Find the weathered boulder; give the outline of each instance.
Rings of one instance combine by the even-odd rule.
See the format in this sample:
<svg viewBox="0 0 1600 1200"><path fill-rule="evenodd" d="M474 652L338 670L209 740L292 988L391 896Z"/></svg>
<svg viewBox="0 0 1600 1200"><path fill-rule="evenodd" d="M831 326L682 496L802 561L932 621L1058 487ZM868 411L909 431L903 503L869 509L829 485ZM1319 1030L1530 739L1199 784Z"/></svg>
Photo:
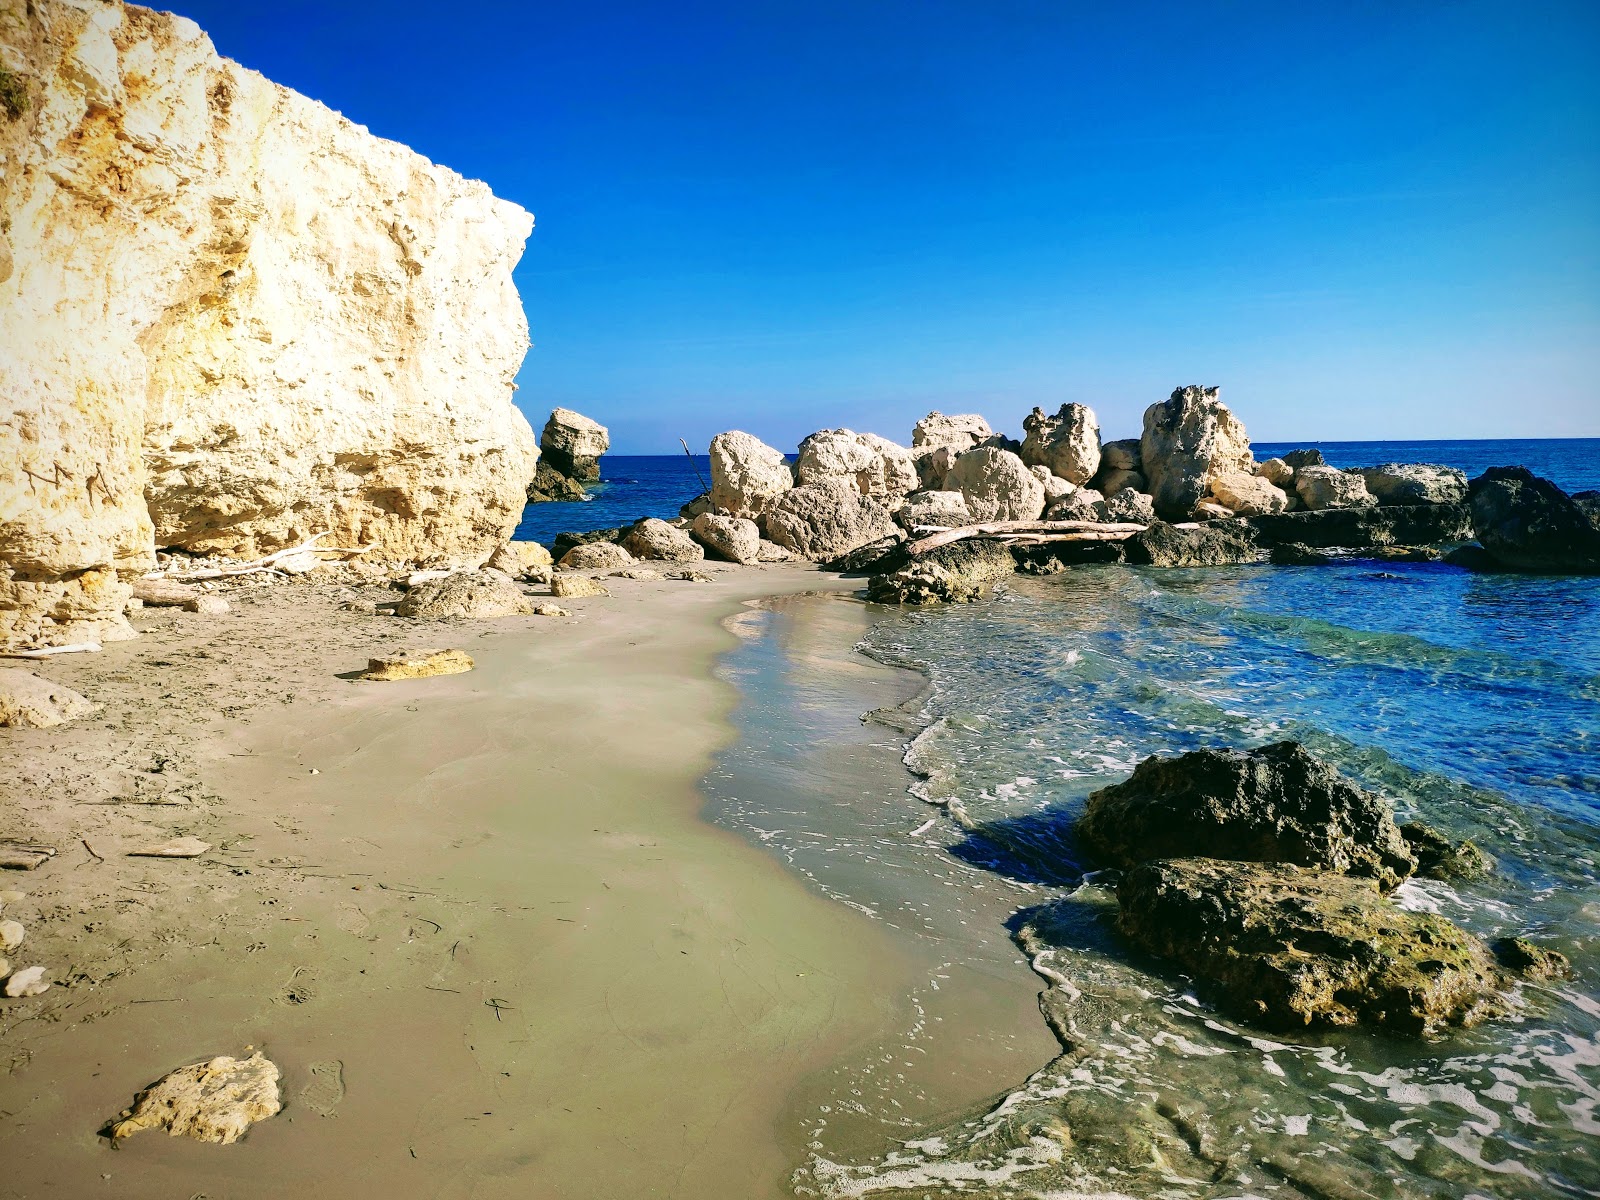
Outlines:
<svg viewBox="0 0 1600 1200"><path fill-rule="evenodd" d="M703 549L686 530L656 518L647 518L636 523L624 537L621 544L623 549L638 559L682 563L703 561L705 555Z"/></svg>
<svg viewBox="0 0 1600 1200"><path fill-rule="evenodd" d="M1142 471L1142 456L1141 439L1134 438L1117 440L1104 443L1101 449L1101 463L1104 470Z"/></svg>
<svg viewBox="0 0 1600 1200"><path fill-rule="evenodd" d="M1184 855L1318 867L1374 879L1382 891L1390 891L1413 873L1417 865L1386 801L1350 781L1290 740L1247 751L1201 750L1170 758L1153 757L1143 760L1127 780L1090 794L1076 836L1095 858L1114 866Z"/></svg>
<svg viewBox="0 0 1600 1200"><path fill-rule="evenodd" d="M33 966L10 972L7 964L8 973L0 991L6 998L25 998L46 994L50 988L46 968L39 966Z"/></svg>
<svg viewBox="0 0 1600 1200"><path fill-rule="evenodd" d="M1109 495L1094 506L1098 521L1108 523L1125 523L1152 524L1156 519L1152 499L1149 495L1127 488L1113 495Z"/></svg>
<svg viewBox="0 0 1600 1200"><path fill-rule="evenodd" d="M1313 448L1307 448L1289 452L1282 456L1282 461L1292 470L1297 472L1301 467L1325 465L1325 460L1320 450Z"/></svg>
<svg viewBox="0 0 1600 1200"><path fill-rule="evenodd" d="M758 526L753 521L712 512L703 512L694 518L691 533L706 549L711 556L726 561L737 563L752 563L758 561L760 538Z"/></svg>
<svg viewBox="0 0 1600 1200"><path fill-rule="evenodd" d="M0 119L0 221L15 255L0 321L0 605L0 644L58 643L124 635L125 578L146 568L157 544L251 558L329 530L331 544L376 546L378 556L407 561L440 553L471 561L505 540L519 521L537 452L531 428L512 402L512 382L529 342L511 273L533 223L525 210L221 56L192 20L126 4L36 0L0 22L5 70L28 90L28 112Z"/></svg>
<svg viewBox="0 0 1600 1200"><path fill-rule="evenodd" d="M1265 478L1258 475L1239 473L1229 473L1213 477L1211 484L1211 496L1237 516L1253 516L1286 511L1290 502L1286 493Z"/></svg>
<svg viewBox="0 0 1600 1200"><path fill-rule="evenodd" d="M1456 504L1464 502L1467 496L1467 480L1464 470L1433 464L1403 464L1389 463L1362 469L1360 473L1369 492L1379 504L1392 505L1436 504Z"/></svg>
<svg viewBox="0 0 1600 1200"><path fill-rule="evenodd" d="M627 527L614 527L585 531L570 531L558 533L552 543L551 552L556 563L560 564L567 554L575 547L599 542L609 542L618 543L627 531Z"/></svg>
<svg viewBox="0 0 1600 1200"><path fill-rule="evenodd" d="M835 480L822 483L803 485L784 492L771 502L763 518L767 536L774 542L805 558L817 561L833 558L894 532L895 528L890 514L882 505L863 495L853 485Z"/></svg>
<svg viewBox="0 0 1600 1200"><path fill-rule="evenodd" d="M608 590L597 581L587 576L572 574L556 574L551 583L551 594L558 598L575 598L595 596L610 596ZM558 610L554 615L565 615Z"/></svg>
<svg viewBox="0 0 1600 1200"><path fill-rule="evenodd" d="M996 435L984 417L976 414L945 415L936 411L919 420L913 428L912 448L943 446L952 448L958 454L986 443Z"/></svg>
<svg viewBox="0 0 1600 1200"><path fill-rule="evenodd" d="M1190 386L1176 389L1167 401L1152 405L1145 411L1141 450L1142 473L1147 477L1157 513L1167 519L1186 519L1198 501L1208 493L1213 479L1221 475L1253 472L1254 463L1244 425L1219 399L1220 388Z"/></svg>
<svg viewBox="0 0 1600 1200"><path fill-rule="evenodd" d="M74 690L47 680L29 671L13 667L0 667L0 727L50 728L93 713L99 707Z"/></svg>
<svg viewBox="0 0 1600 1200"><path fill-rule="evenodd" d="M1092 409L1082 404L1066 403L1052 417L1036 406L1022 424L1026 434L1019 456L1029 466L1044 465L1054 474L1078 486L1088 485L1099 470L1102 456L1098 420Z"/></svg>
<svg viewBox="0 0 1600 1200"><path fill-rule="evenodd" d="M583 501L587 495L587 490L582 483L564 474L546 459L540 458L533 479L528 485L526 495L529 503L560 501Z"/></svg>
<svg viewBox="0 0 1600 1200"><path fill-rule="evenodd" d="M563 570L609 570L628 566L635 561L633 554L619 543L603 540L597 540L572 546L561 558L558 565Z"/></svg>
<svg viewBox="0 0 1600 1200"><path fill-rule="evenodd" d="M1044 486L1015 453L983 446L962 454L946 476L947 489L961 492L973 520L979 522L1002 520L1033 520L1039 518L1045 507Z"/></svg>
<svg viewBox="0 0 1600 1200"><path fill-rule="evenodd" d="M897 523L906 530L913 531L922 526L954 528L973 523L963 495L958 491L935 491L915 491L907 497L905 504L894 514Z"/></svg>
<svg viewBox="0 0 1600 1200"><path fill-rule="evenodd" d="M934 445L915 448L911 451L913 463L918 479L918 487L923 490L943 490L946 476L960 453L948 445Z"/></svg>
<svg viewBox="0 0 1600 1200"><path fill-rule="evenodd" d="M1520 571L1562 573L1600 573L1600 522L1554 484L1521 467L1490 468L1470 483L1469 500L1473 532L1484 549L1505 567Z"/></svg>
<svg viewBox="0 0 1600 1200"><path fill-rule="evenodd" d="M1436 914L1404 911L1384 898L1371 880L1293 866L1187 858L1144 862L1125 872L1118 883L1118 928L1140 948L1173 961L1195 976L1236 1015L1271 1029L1365 1026L1424 1037L1438 1036L1452 1026L1470 1026L1505 1010L1500 994L1506 982L1482 941Z"/></svg>
<svg viewBox="0 0 1600 1200"><path fill-rule="evenodd" d="M462 650L451 647L407 650L369 659L367 668L361 675L362 679L378 681L399 681L468 672L474 668L474 660Z"/></svg>
<svg viewBox="0 0 1600 1200"><path fill-rule="evenodd" d="M275 1115L281 1108L278 1067L257 1051L247 1059L222 1056L173 1071L137 1095L134 1104L104 1131L115 1140L149 1129L166 1129L171 1136L187 1136L206 1143L231 1144L244 1135L250 1125Z"/></svg>
<svg viewBox="0 0 1600 1200"><path fill-rule="evenodd" d="M761 538L758 544L757 557L758 562L767 563L788 562L793 560L795 556L790 550L775 543L765 538Z"/></svg>
<svg viewBox="0 0 1600 1200"><path fill-rule="evenodd" d="M552 555L543 545L535 541L509 541L492 555L487 565L514 579L546 580L553 565Z"/></svg>
<svg viewBox="0 0 1600 1200"><path fill-rule="evenodd" d="M1493 869L1494 860L1470 840L1452 842L1438 830L1420 821L1411 821L1400 826L1400 832L1417 863L1416 874L1435 879L1469 879L1482 877Z"/></svg>
<svg viewBox="0 0 1600 1200"><path fill-rule="evenodd" d="M851 483L865 495L884 501L903 496L918 486L917 468L909 450L874 434L858 434L846 428L813 433L801 443L795 470L799 483L807 484L841 479Z"/></svg>
<svg viewBox="0 0 1600 1200"><path fill-rule="evenodd" d="M911 450L876 434L865 433L857 436L873 451L875 458L867 478L860 481L864 494L890 503L920 487L918 467Z"/></svg>
<svg viewBox="0 0 1600 1200"><path fill-rule="evenodd" d="M201 594L188 599L182 606L185 611L198 614L212 616L223 615L230 611L230 605L226 599L220 596L205 594Z"/></svg>
<svg viewBox="0 0 1600 1200"><path fill-rule="evenodd" d="M1196 503L1191 514L1191 520L1198 522L1204 522L1230 519L1235 515L1233 510L1212 499L1207 498Z"/></svg>
<svg viewBox="0 0 1600 1200"><path fill-rule="evenodd" d="M1098 491L1091 488L1079 488L1049 502L1043 515L1047 519L1054 521L1076 520L1097 522L1103 520L1100 508L1106 498Z"/></svg>
<svg viewBox="0 0 1600 1200"><path fill-rule="evenodd" d="M1325 465L1297 468L1295 476L1296 493L1307 509L1314 511L1329 509L1371 507L1377 503L1360 475Z"/></svg>
<svg viewBox="0 0 1600 1200"><path fill-rule="evenodd" d="M855 548L822 564L825 569L845 574L875 574L888 570L892 559L896 559L897 551L907 540L904 534L897 529L891 534Z"/></svg>
<svg viewBox="0 0 1600 1200"><path fill-rule="evenodd" d="M569 478L579 482L595 481L600 478L599 459L609 448L609 432L603 425L573 410L557 407L551 414L541 434L540 447L544 461Z"/></svg>
<svg viewBox="0 0 1600 1200"><path fill-rule="evenodd" d="M528 613L530 606L529 601L515 583L499 571L485 570L478 572L457 572L443 578L430 581L409 590L394 610L398 616L436 619L452 617L481 619Z"/></svg>
<svg viewBox="0 0 1600 1200"><path fill-rule="evenodd" d="M1125 489L1129 489L1148 494L1148 481L1142 473L1136 470L1109 468L1103 466L1091 485L1104 495L1112 495Z"/></svg>
<svg viewBox="0 0 1600 1200"><path fill-rule="evenodd" d="M937 548L920 557L871 578L868 585L868 598L879 603L916 605L951 602L970 602L987 595L996 581L1015 572L1015 562L1008 548L998 542L970 539Z"/></svg>
<svg viewBox="0 0 1600 1200"><path fill-rule="evenodd" d="M1287 512L1248 518L1261 544L1268 547L1293 543L1316 548L1341 547L1355 549L1376 546L1418 546L1463 540L1471 535L1469 512L1464 505L1416 505Z"/></svg>
<svg viewBox="0 0 1600 1200"><path fill-rule="evenodd" d="M1272 458L1258 464L1255 471L1256 475L1287 493L1294 489L1295 469L1282 458Z"/></svg>
<svg viewBox="0 0 1600 1200"><path fill-rule="evenodd" d="M1157 521L1124 543L1126 561L1131 564L1164 567L1195 567L1242 564L1263 561L1265 554L1253 528L1243 521L1226 520L1194 525L1174 525Z"/></svg>
<svg viewBox="0 0 1600 1200"><path fill-rule="evenodd" d="M710 444L711 505L734 516L753 519L759 516L773 499L794 487L793 474L784 454L745 432L732 431L718 434Z"/></svg>

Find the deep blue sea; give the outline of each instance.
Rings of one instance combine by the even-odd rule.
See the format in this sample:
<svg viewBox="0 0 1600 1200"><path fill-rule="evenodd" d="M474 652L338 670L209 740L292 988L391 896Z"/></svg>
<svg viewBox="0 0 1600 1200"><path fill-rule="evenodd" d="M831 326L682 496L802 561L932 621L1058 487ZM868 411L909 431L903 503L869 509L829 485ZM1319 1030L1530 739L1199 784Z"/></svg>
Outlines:
<svg viewBox="0 0 1600 1200"><path fill-rule="evenodd" d="M836 679L804 669L806 623L782 605L749 620L725 675L743 690L738 739L706 781L714 812L838 899L936 945L949 962L1016 970L1010 932L1049 904L1074 936L1036 952L1035 969L1074 1029L1074 1046L968 1111L913 1123L903 1118L909 1065L986 1031L925 1026L907 1034L901 1067L868 1061L808 1123L812 1158L795 1179L800 1194L835 1196L1119 1196L1223 1200L1246 1197L1538 1198L1600 1196L1600 578L1475 575L1449 566L1352 560L1321 567L1242 566L1187 571L1088 565L1050 578L1014 577L988 601L922 610L876 609L859 652L927 677L904 734L891 722L879 734L903 754L906 774L865 776L838 767L827 748L846 726ZM1487 938L1524 933L1563 950L1578 970L1575 981L1520 985L1513 1015L1429 1044L1363 1033L1268 1037L1211 1009L1183 977L1128 952L1109 923L1115 900L1080 857L1070 830L1090 791L1125 778L1143 758L1210 746L1253 746L1294 737L1411 816L1478 843L1498 862L1492 877L1472 883L1408 882L1396 896L1403 906L1439 911ZM1600 440L1580 441L1323 444L1332 464L1433 460L1477 473L1487 465L1524 464L1573 491L1600 487ZM879 1118L893 1148L864 1154L860 1136L839 1140L846 1113L853 1129ZM1260 445L1258 458L1296 447Z"/></svg>

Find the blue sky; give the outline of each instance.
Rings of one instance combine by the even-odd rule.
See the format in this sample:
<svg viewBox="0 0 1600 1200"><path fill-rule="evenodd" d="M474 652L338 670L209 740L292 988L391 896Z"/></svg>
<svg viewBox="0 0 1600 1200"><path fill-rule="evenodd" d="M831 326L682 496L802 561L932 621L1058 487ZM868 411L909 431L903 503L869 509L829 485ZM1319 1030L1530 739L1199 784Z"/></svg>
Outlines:
<svg viewBox="0 0 1600 1200"><path fill-rule="evenodd" d="M787 449L816 427L867 428L902 441L926 410L979 411L1016 436L1028 409L1074 400L1096 407L1107 437L1136 435L1143 408L1185 382L1217 384L1256 440L1600 435L1600 3L1385 0L1381 3L1046 3L1015 0L460 4L175 0L231 56L525 205L538 219L517 277L533 335L517 399L537 425L559 403L609 424L615 452L663 452L737 426Z"/></svg>

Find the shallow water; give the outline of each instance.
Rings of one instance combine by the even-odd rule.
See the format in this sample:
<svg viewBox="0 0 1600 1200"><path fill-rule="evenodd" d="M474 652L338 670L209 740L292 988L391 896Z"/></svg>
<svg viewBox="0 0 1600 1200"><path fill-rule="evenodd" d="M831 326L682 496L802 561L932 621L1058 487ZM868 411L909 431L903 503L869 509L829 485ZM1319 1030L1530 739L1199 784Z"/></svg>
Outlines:
<svg viewBox="0 0 1600 1200"><path fill-rule="evenodd" d="M1600 580L1476 576L1438 565L1349 563L1319 568L1243 567L1183 572L1091 566L1048 579L1018 577L992 602L924 611L881 610L860 648L880 661L925 671L931 688L875 726L915 773L896 775L879 762L869 782L810 770L831 723L842 731L847 698L783 673L783 613L728 658L729 675L746 690L741 736L708 784L716 817L762 842L831 894L940 949L945 961L1020 971L1014 933L1037 957L1048 1014L1070 1049L943 1121L899 1117L894 1072L868 1060L808 1117L809 1155L795 1186L804 1195L1458 1196L1523 1197L1600 1195L1600 746ZM1519 988L1514 1016L1433 1044L1354 1034L1271 1038L1219 1016L1160 964L1130 955L1107 925L1115 899L1084 870L1069 830L1089 791L1124 777L1141 758L1207 746L1255 745L1291 736L1347 773L1455 837L1471 836L1499 862L1493 879L1476 884L1408 883L1400 902L1438 910L1485 936L1528 932L1570 955L1577 981ZM775 815L735 801L740 781L780 758ZM934 1060L976 1031L936 1028L914 1043ZM813 713L808 726L781 733L799 711Z"/></svg>

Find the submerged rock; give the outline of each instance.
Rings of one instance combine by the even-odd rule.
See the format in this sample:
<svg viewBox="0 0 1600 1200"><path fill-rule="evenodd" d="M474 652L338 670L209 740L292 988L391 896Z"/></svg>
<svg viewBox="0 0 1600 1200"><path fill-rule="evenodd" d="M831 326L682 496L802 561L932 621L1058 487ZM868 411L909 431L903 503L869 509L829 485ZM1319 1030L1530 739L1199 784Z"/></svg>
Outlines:
<svg viewBox="0 0 1600 1200"><path fill-rule="evenodd" d="M171 1136L187 1136L206 1143L231 1144L244 1135L250 1125L273 1116L281 1110L278 1067L257 1051L246 1060L223 1056L177 1069L137 1095L134 1105L104 1131L115 1140L149 1129L166 1129Z"/></svg>
<svg viewBox="0 0 1600 1200"><path fill-rule="evenodd" d="M1416 874L1437 879L1468 879L1482 877L1492 871L1495 860L1470 840L1453 843L1435 828L1419 821L1411 821L1400 826L1400 831L1417 863Z"/></svg>
<svg viewBox="0 0 1600 1200"><path fill-rule="evenodd" d="M1456 468L1432 464L1404 464L1388 463L1362 469L1360 473L1368 490L1380 504L1392 505L1441 504L1459 504L1467 499L1467 478L1464 472Z"/></svg>
<svg viewBox="0 0 1600 1200"><path fill-rule="evenodd" d="M869 599L881 603L917 605L950 602L969 602L987 596L996 581L1015 572L1015 562L1008 548L998 542L969 539L936 548L917 558L871 578L868 587Z"/></svg>
<svg viewBox="0 0 1600 1200"><path fill-rule="evenodd" d="M1087 485L1099 470L1102 457L1098 420L1092 409L1082 404L1066 403L1052 417L1036 406L1022 424L1026 434L1019 456L1027 466L1042 465L1055 475L1079 486Z"/></svg>
<svg viewBox="0 0 1600 1200"><path fill-rule="evenodd" d="M1574 971L1568 958L1559 952L1539 945L1522 937L1505 937L1493 943L1492 950L1500 964L1525 978L1545 980L1561 980L1574 978Z"/></svg>
<svg viewBox="0 0 1600 1200"><path fill-rule="evenodd" d="M528 601L518 586L498 571L486 570L481 572L460 572L428 582L410 590L394 609L398 616L436 619L450 617L481 619L528 613Z"/></svg>
<svg viewBox="0 0 1600 1200"><path fill-rule="evenodd" d="M683 529L656 518L647 518L636 523L622 539L622 548L638 559L682 563L702 561L705 557L703 548Z"/></svg>
<svg viewBox="0 0 1600 1200"><path fill-rule="evenodd" d="M962 454L946 476L946 489L960 491L974 522L1038 519L1045 508L1045 488L1017 454L991 447L981 447Z"/></svg>
<svg viewBox="0 0 1600 1200"><path fill-rule="evenodd" d="M596 481L600 478L599 459L609 448L609 432L603 425L573 410L558 407L551 414L543 430L540 441L541 463L547 463L563 475L579 483Z"/></svg>
<svg viewBox="0 0 1600 1200"><path fill-rule="evenodd" d="M895 532L895 526L889 513L882 505L860 493L853 485L837 480L803 485L784 492L771 503L764 516L764 525L771 540L805 558L818 561L835 557Z"/></svg>
<svg viewBox="0 0 1600 1200"><path fill-rule="evenodd" d="M1290 863L1372 878L1383 891L1391 891L1414 872L1417 864L1385 800L1348 780L1296 742L1286 741L1247 751L1199 750L1171 758L1151 757L1142 762L1125 782L1092 792L1075 830L1084 847L1100 861L1122 867L1146 860L1188 855L1253 862Z"/></svg>
<svg viewBox="0 0 1600 1200"><path fill-rule="evenodd" d="M1265 557L1254 530L1247 522L1230 520L1183 526L1155 522L1125 542L1126 559L1130 564L1163 567L1189 567L1227 565L1258 562Z"/></svg>
<svg viewBox="0 0 1600 1200"><path fill-rule="evenodd" d="M74 690L47 680L29 671L13 667L0 667L0 727L50 728L93 713L99 707Z"/></svg>
<svg viewBox="0 0 1600 1200"><path fill-rule="evenodd" d="M1271 1029L1365 1026L1425 1037L1438 1036L1452 1026L1470 1026L1505 1010L1499 994L1505 982L1485 944L1439 915L1403 911L1380 895L1373 881L1293 866L1187 858L1141 863L1124 873L1118 885L1119 929L1142 949L1173 961L1202 981L1233 1013Z"/></svg>
<svg viewBox="0 0 1600 1200"><path fill-rule="evenodd" d="M1145 411L1141 450L1142 471L1148 480L1157 513L1168 519L1186 519L1198 501L1208 494L1213 479L1222 475L1252 472L1254 464L1244 424L1219 400L1220 388L1191 386L1175 389L1168 400L1151 406Z"/></svg>
<svg viewBox="0 0 1600 1200"><path fill-rule="evenodd" d="M712 512L702 512L694 518L691 533L707 550L712 556L722 560L737 563L752 563L759 560L760 535L758 527L753 521Z"/></svg>
<svg viewBox="0 0 1600 1200"><path fill-rule="evenodd" d="M1480 544L1504 567L1531 572L1590 574L1600 572L1600 519L1554 484L1521 467L1491 468L1470 483L1469 496L1472 528Z"/></svg>
<svg viewBox="0 0 1600 1200"><path fill-rule="evenodd" d="M451 648L406 650L392 655L371 658L361 677L368 680L391 681L412 679L467 672L474 668L474 660L462 650Z"/></svg>
<svg viewBox="0 0 1600 1200"><path fill-rule="evenodd" d="M741 430L719 433L710 444L711 505L734 516L752 519L759 517L774 499L791 489L796 481L784 454Z"/></svg>

